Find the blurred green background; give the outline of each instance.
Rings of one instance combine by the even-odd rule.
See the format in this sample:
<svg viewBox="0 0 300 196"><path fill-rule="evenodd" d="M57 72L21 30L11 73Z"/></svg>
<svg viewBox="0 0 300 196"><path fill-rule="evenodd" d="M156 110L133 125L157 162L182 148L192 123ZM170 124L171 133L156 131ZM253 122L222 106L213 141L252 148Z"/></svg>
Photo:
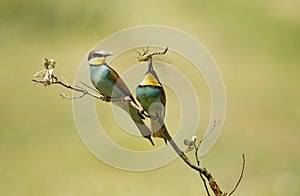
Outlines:
<svg viewBox="0 0 300 196"><path fill-rule="evenodd" d="M225 191L231 191L240 173L241 163L241 154L245 152L247 161L245 175L235 195L249 196L300 195L300 156L297 152L299 148L300 106L299 76L300 48L300 2L296 0L234 1L204 1L198 0L174 1L103 1L99 0L77 1L55 0L51 1L29 0L1 0L0 13L1 108L0 135L0 195L56 195L60 196L81 195L206 195L197 174L189 168L179 159L162 168L146 172L132 172L122 171L105 165L91 154L80 140L73 119L71 101L62 99L57 95L64 89L54 86L49 89L34 85L31 81L33 74L40 69L41 60L43 56L55 58L58 64L56 73L63 74L68 81L73 81L77 69L86 53L101 39L121 29L139 25L153 24L170 26L186 32L200 41L210 52L218 64L225 82L228 101L227 115L222 133L213 149L202 160L202 164L208 168Z"/></svg>

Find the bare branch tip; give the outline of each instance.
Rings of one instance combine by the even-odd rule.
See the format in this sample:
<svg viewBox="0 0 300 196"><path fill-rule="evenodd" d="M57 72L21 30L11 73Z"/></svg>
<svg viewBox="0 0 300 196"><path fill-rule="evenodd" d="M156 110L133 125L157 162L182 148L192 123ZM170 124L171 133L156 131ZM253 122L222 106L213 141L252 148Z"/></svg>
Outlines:
<svg viewBox="0 0 300 196"><path fill-rule="evenodd" d="M245 158L245 154L242 154L242 158L243 160L241 173L239 178L234 188L228 195L229 196L233 194L237 189L243 177L244 173L246 159Z"/></svg>

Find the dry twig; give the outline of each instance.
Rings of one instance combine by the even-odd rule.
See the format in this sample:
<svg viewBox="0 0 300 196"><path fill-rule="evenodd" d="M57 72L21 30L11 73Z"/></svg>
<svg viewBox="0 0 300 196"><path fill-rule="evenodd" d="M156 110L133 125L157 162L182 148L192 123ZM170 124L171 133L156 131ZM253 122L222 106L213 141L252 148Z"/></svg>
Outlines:
<svg viewBox="0 0 300 196"><path fill-rule="evenodd" d="M46 68L34 74L34 77L41 78L43 78L39 80L37 79L32 79L33 82L42 84L46 87L56 84L72 90L81 93L81 95L73 97L74 96L67 96L62 93L60 94L63 98L70 99L78 99L88 95L105 102L110 102L114 103L119 102L127 102L131 105L141 114L147 117L151 117L150 116L145 110L141 108L133 102L129 96L124 97L120 98L111 98L104 95L96 89L93 88L82 82L80 83L83 85L88 88L93 90L95 92L91 92L77 85L73 86L69 85L64 78L65 77L62 77L65 82L63 82L57 78L54 74L54 70L56 62L52 59L44 58L43 67Z"/></svg>

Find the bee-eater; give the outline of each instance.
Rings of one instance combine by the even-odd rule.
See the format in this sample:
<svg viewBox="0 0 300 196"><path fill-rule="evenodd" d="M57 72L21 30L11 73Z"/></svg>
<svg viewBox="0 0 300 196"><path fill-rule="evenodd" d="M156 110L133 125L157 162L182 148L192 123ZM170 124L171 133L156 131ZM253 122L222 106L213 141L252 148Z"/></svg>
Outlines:
<svg viewBox="0 0 300 196"><path fill-rule="evenodd" d="M137 99L141 104L143 108L150 116L151 130L154 137L164 138L165 143L171 139L167 131L166 127L164 123L165 111L166 99L166 95L163 87L156 73L153 68L152 63L152 57L148 64L148 69L141 83L137 86L136 91L136 95Z"/></svg>
<svg viewBox="0 0 300 196"><path fill-rule="evenodd" d="M125 83L119 76L117 72L109 66L106 62L106 57L112 55L112 53L98 50L94 50L89 53L88 59L90 67L90 78L93 84L100 94L110 99L121 99L127 97L129 97L134 104L136 104L136 102L130 91ZM134 122L141 133L143 137L144 137L150 141L153 146L154 144L151 137L151 132L145 124L143 120L144 116L135 108L128 102L122 101L115 102L111 102L123 109L129 114Z"/></svg>

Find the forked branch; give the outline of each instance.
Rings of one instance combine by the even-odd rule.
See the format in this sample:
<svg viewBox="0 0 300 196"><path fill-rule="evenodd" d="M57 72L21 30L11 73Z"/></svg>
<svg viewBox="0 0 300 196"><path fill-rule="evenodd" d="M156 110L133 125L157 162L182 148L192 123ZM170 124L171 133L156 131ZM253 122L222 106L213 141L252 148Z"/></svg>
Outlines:
<svg viewBox="0 0 300 196"><path fill-rule="evenodd" d="M34 74L34 78L35 77L40 79L32 79L33 82L42 84L46 87L50 86L51 85L60 85L68 89L81 93L79 96L71 97L72 96L67 96L62 93L60 94L63 98L70 99L78 99L88 95L105 102L110 102L114 103L119 102L127 102L131 105L141 114L147 117L150 117L148 113L137 105L132 100L129 96L124 97L120 98L111 98L104 95L102 93L95 89L82 82L80 83L87 88L92 90L94 92L91 92L82 87L77 85L73 86L69 85L66 81L64 82L58 79L59 78L54 75L54 70L56 62L52 59L44 58L43 64L41 65L45 68L44 69ZM65 80L63 77L62 78Z"/></svg>

